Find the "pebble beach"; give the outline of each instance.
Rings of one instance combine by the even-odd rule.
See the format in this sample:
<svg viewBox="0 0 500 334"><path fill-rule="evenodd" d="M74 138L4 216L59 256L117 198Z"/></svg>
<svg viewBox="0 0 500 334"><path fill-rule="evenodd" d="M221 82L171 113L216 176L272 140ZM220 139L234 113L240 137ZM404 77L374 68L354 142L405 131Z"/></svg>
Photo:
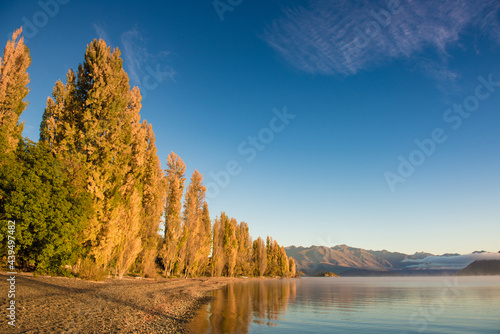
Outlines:
<svg viewBox="0 0 500 334"><path fill-rule="evenodd" d="M6 292L1 294L2 333L188 333L187 324L203 304L209 301L208 292L222 287L238 278L150 279L125 278L121 279L108 279L102 282L87 281L75 278L39 276L35 277L29 273L16 274L15 313L15 327L8 324L7 295L9 284L7 280L9 277L5 272L0 274L0 291Z"/></svg>

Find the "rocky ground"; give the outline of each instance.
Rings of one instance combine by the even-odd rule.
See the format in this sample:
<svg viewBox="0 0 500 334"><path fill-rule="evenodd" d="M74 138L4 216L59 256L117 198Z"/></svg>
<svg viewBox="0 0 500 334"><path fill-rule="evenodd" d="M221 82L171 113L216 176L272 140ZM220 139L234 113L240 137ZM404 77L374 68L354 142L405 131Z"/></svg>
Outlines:
<svg viewBox="0 0 500 334"><path fill-rule="evenodd" d="M207 292L221 287L235 279L225 278L211 278L154 280L146 279L109 279L103 282L94 282L77 279L39 276L35 278L29 273L17 274L15 286L16 328L8 325L8 304L9 277L5 273L0 273L1 333L188 333L186 325L203 303L208 302Z"/></svg>

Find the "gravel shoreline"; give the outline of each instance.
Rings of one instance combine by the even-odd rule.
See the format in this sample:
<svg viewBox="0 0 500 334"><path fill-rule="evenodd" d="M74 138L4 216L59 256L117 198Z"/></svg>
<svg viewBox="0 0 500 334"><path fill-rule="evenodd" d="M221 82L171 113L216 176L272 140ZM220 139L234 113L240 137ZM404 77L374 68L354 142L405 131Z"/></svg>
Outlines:
<svg viewBox="0 0 500 334"><path fill-rule="evenodd" d="M7 309L9 284L7 280L8 276L4 272L0 274L0 298L2 307L0 312L2 319L0 332L5 333L184 333L189 332L186 326L201 306L209 300L208 291L218 289L232 281L241 280L236 278L208 278L178 279L109 279L103 282L96 282L70 278L39 276L35 278L29 273L20 273L16 275L16 327L8 326Z"/></svg>

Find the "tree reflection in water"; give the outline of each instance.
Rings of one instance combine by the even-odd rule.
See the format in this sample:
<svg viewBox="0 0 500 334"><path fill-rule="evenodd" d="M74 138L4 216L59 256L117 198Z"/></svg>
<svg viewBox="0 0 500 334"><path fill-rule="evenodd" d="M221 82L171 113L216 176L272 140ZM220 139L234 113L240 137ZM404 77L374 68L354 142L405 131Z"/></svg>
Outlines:
<svg viewBox="0 0 500 334"><path fill-rule="evenodd" d="M252 322L260 325L277 326L277 322L281 315L285 314L288 303L295 299L296 291L296 279L284 279L282 280L263 280L232 283L221 289L212 292L211 294L214 298L207 306L203 308L191 324L191 330L196 333L202 334L215 333L247 333Z"/></svg>

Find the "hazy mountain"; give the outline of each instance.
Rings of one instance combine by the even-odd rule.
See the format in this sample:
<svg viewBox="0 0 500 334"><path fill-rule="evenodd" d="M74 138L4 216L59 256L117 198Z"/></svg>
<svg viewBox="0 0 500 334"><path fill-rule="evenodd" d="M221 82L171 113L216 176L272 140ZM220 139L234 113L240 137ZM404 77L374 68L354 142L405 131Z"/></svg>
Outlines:
<svg viewBox="0 0 500 334"><path fill-rule="evenodd" d="M386 250L378 251L369 250L370 253L376 256L386 260L391 263L393 268L402 268L406 266L405 260L416 260L423 259L429 256L433 256L433 254L422 252L418 252L412 255L396 252L391 252Z"/></svg>
<svg viewBox="0 0 500 334"><path fill-rule="evenodd" d="M458 272L457 275L464 276L489 275L500 275L500 260L476 260L463 269Z"/></svg>
<svg viewBox="0 0 500 334"><path fill-rule="evenodd" d="M473 262L479 260L500 260L500 253L494 253L483 251L476 251L470 254L463 255L454 253L448 253L441 255L435 255L424 252L418 252L414 254L407 254L383 250L379 251L350 247L346 245L339 245L332 247L319 246L301 247L292 246L285 248L287 255L293 257L296 262L297 269L312 277L318 273L331 271L342 276L383 276L406 275L453 275Z"/></svg>
<svg viewBox="0 0 500 334"><path fill-rule="evenodd" d="M374 271L387 271L402 268L406 265L402 261L412 259L416 260L425 258L432 255L428 253L416 253L411 255L384 250L380 251L366 250L359 248L350 247L346 245L338 245L330 248L325 246L298 247L292 246L285 249L288 256L293 257L296 262L297 270L301 270L308 275L315 275L321 272L330 271L340 274L351 269L360 269Z"/></svg>
<svg viewBox="0 0 500 334"><path fill-rule="evenodd" d="M293 246L285 249L288 256L292 256L295 260L299 270L315 270L321 267L324 269L329 269L330 267L363 268L378 268L383 269L392 266L388 261L378 257L362 249L357 249L343 245L330 248L323 246L312 246L308 248Z"/></svg>

